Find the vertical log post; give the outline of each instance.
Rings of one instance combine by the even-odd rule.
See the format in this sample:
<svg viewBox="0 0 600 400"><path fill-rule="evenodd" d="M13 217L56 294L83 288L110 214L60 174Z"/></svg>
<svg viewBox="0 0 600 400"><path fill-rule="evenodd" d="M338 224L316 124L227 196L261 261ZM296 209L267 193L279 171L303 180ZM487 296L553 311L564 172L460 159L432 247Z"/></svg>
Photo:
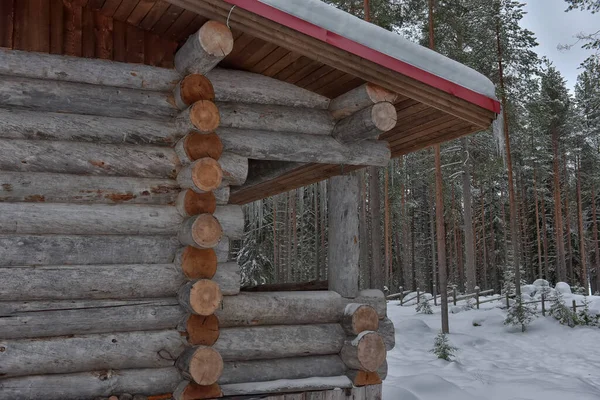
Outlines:
<svg viewBox="0 0 600 400"><path fill-rule="evenodd" d="M545 295L543 292L541 295L541 308L542 314L545 318L546 313L545 306Z"/></svg>
<svg viewBox="0 0 600 400"><path fill-rule="evenodd" d="M477 285L475 288L476 294L476 308L479 309L480 309L480 289Z"/></svg>
<svg viewBox="0 0 600 400"><path fill-rule="evenodd" d="M416 291L417 293L416 297L417 303L418 305L420 302L420 289L417 287Z"/></svg>
<svg viewBox="0 0 600 400"><path fill-rule="evenodd" d="M509 293L507 291L506 296L506 304L508 310L510 307L509 297Z"/></svg>
<svg viewBox="0 0 600 400"><path fill-rule="evenodd" d="M576 313L577 311L577 307L576 300L572 300L572 304L573 312Z"/></svg>
<svg viewBox="0 0 600 400"><path fill-rule="evenodd" d="M456 286L453 286L453 305L456 306L457 304L457 293Z"/></svg>
<svg viewBox="0 0 600 400"><path fill-rule="evenodd" d="M358 293L359 270L358 207L359 202L358 193L358 178L353 175L331 177L330 182L330 190L328 190L329 212L329 247L328 251L329 263L329 289L338 293L343 297L352 298L356 297Z"/></svg>

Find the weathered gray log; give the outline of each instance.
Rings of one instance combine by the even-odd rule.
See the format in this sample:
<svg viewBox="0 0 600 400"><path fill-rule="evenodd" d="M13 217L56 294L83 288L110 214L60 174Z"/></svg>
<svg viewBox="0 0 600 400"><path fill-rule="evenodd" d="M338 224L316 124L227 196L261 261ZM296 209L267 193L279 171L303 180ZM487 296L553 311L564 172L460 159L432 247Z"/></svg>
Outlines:
<svg viewBox="0 0 600 400"><path fill-rule="evenodd" d="M213 249L215 250L217 257L218 262L225 262L229 261L229 257L230 241L228 237L223 236L219 242Z"/></svg>
<svg viewBox="0 0 600 400"><path fill-rule="evenodd" d="M345 376L337 376L333 377L314 377L303 379L296 379L260 382L241 383L224 385L221 386L224 396L228 396L277 393L304 392L340 388L352 388L352 382Z"/></svg>
<svg viewBox="0 0 600 400"><path fill-rule="evenodd" d="M85 115L62 113L44 112L16 109L0 109L0 120L4 123L0 124L0 137L12 139L34 139L68 141L76 141L119 144L117 143L166 145L170 146L178 140L182 135L176 128L175 124L169 121L162 122L150 120L136 120L128 118L116 118L103 116Z"/></svg>
<svg viewBox="0 0 600 400"><path fill-rule="evenodd" d="M385 380L387 378L388 372L388 365L387 360L378 368L377 372L381 380Z"/></svg>
<svg viewBox="0 0 600 400"><path fill-rule="evenodd" d="M202 279L189 282L180 288L178 295L179 303L190 313L198 315L207 316L214 313L221 303L223 297L220 289L217 283L211 280L203 279Z"/></svg>
<svg viewBox="0 0 600 400"><path fill-rule="evenodd" d="M292 132L316 135L330 135L334 127L334 122L327 111L318 109L290 107L274 105L269 105L219 102L217 104L221 117L221 127L234 128L250 130L262 130L278 132Z"/></svg>
<svg viewBox="0 0 600 400"><path fill-rule="evenodd" d="M167 121L176 115L178 111L176 107L169 102L169 94L161 92L85 84L81 83L55 81L5 76L1 77L3 83L0 87L0 104L6 108L11 107L17 107L31 110L105 116L110 117Z"/></svg>
<svg viewBox="0 0 600 400"><path fill-rule="evenodd" d="M173 206L140 205L78 204L52 203L16 203L0 202L0 233L29 234L94 234L171 235L176 234L183 219Z"/></svg>
<svg viewBox="0 0 600 400"><path fill-rule="evenodd" d="M64 203L99 203L114 204L119 203L164 205L173 203L177 197L180 189L174 180L164 179L92 176L86 176L69 174L47 173L12 172L0 171L0 202L41 202ZM224 199L220 198L222 205Z"/></svg>
<svg viewBox="0 0 600 400"><path fill-rule="evenodd" d="M170 91L182 76L176 70L161 68L140 64L124 63L98 59L67 56L6 49L0 49L0 74L31 78L84 83L97 85L160 91Z"/></svg>
<svg viewBox="0 0 600 400"><path fill-rule="evenodd" d="M248 158L228 152L222 154L218 161L223 173L223 185L238 186L244 184L248 176L249 163Z"/></svg>
<svg viewBox="0 0 600 400"><path fill-rule="evenodd" d="M133 332L108 334L100 334L42 339L2 340L0 344L4 349L0 354L0 373L5 377L21 376L26 375L71 373L107 369L142 368L154 368L172 366L175 360L185 348L185 341L176 330L163 331Z"/></svg>
<svg viewBox="0 0 600 400"><path fill-rule="evenodd" d="M395 346L395 330L394 325L392 321L386 317L379 323L379 327L377 331L383 339L386 347L386 351L391 351Z"/></svg>
<svg viewBox="0 0 600 400"><path fill-rule="evenodd" d="M328 192L329 227L328 234L329 239L328 252L329 276L329 289L338 292L342 297L353 298L357 296L358 292L359 266L358 205L358 177L353 175L339 176L330 178L330 186Z"/></svg>
<svg viewBox="0 0 600 400"><path fill-rule="evenodd" d="M173 262L175 253L181 246L176 237L162 236L100 235L83 235L79 236L67 235L0 235L0 265L48 265L81 264L168 263Z"/></svg>
<svg viewBox="0 0 600 400"><path fill-rule="evenodd" d="M342 319L341 324L348 335L357 335L364 331L376 331L379 326L379 322L377 313L375 309L368 305L357 303L350 303L345 307Z"/></svg>
<svg viewBox="0 0 600 400"><path fill-rule="evenodd" d="M319 376L323 377L343 375L347 368L338 355L328 355L324 356L317 356L297 357L266 360L242 361L229 362L225 363L223 373L218 382L222 385L227 384L250 382L272 381L282 379L299 379L308 378L312 376Z"/></svg>
<svg viewBox="0 0 600 400"><path fill-rule="evenodd" d="M382 338L377 332L369 331L365 331L360 333L357 337L352 340L347 340L340 351L340 355L345 364L351 369L367 371L372 372L376 371L382 365L386 358L386 351L384 342Z"/></svg>
<svg viewBox="0 0 600 400"><path fill-rule="evenodd" d="M223 360L217 351L210 347L206 346L195 346L185 350L176 361L176 366L180 371L184 378L188 380L193 381L201 385L210 385L216 383L223 371Z"/></svg>
<svg viewBox="0 0 600 400"><path fill-rule="evenodd" d="M359 165L374 165L385 166L389 162L390 156L389 144L383 141L366 141L344 144L330 136L318 135L311 135L282 132L274 132L251 130L244 130L232 128L221 128L217 130L226 151L254 159L338 164Z"/></svg>
<svg viewBox="0 0 600 400"><path fill-rule="evenodd" d="M219 222L223 230L223 234L232 239L242 239L244 232L244 213L242 207L238 205L225 205L223 206L218 206L213 214L213 215Z"/></svg>
<svg viewBox="0 0 600 400"><path fill-rule="evenodd" d="M209 133L213 132L220 125L220 117L219 110L213 102L206 100L201 100L196 102L186 109L179 113L175 120L175 124L178 131L182 136L190 132Z"/></svg>
<svg viewBox="0 0 600 400"><path fill-rule="evenodd" d="M304 163L292 162L258 160L248 159L248 179L241 188L232 187L231 191L233 195L238 191L243 191L260 184L274 179L286 173L294 170L307 164Z"/></svg>
<svg viewBox="0 0 600 400"><path fill-rule="evenodd" d="M384 295L382 291L375 289L367 289L359 292L357 296L353 299L342 299L343 307L350 303L358 303L370 305L372 307L376 310L380 320L387 316L387 302Z"/></svg>
<svg viewBox="0 0 600 400"><path fill-rule="evenodd" d="M258 74L244 71L216 68L207 73L207 76L211 81L215 90L215 96L217 101L226 102L241 102L255 104L267 104L320 109L327 109L330 101L327 97L323 96L289 83Z"/></svg>
<svg viewBox="0 0 600 400"><path fill-rule="evenodd" d="M223 172L218 162L211 158L206 157L195 161L192 163L182 168L177 176L177 181L180 186L185 189L191 189L197 193L203 193L210 192L219 187L222 181L223 176Z"/></svg>
<svg viewBox="0 0 600 400"><path fill-rule="evenodd" d="M165 147L84 143L80 142L39 141L0 139L0 169L7 171L64 173L86 175L98 175L161 178L175 178L179 166L179 161L173 149Z"/></svg>
<svg viewBox="0 0 600 400"><path fill-rule="evenodd" d="M364 109L341 120L336 124L331 135L343 143L361 141L367 139L375 139L382 133L390 130L396 125L397 113L394 106L388 102L381 102Z"/></svg>
<svg viewBox="0 0 600 400"><path fill-rule="evenodd" d="M212 280L217 283L221 291L224 296L234 296L240 294L241 278L240 266L235 262L221 263L217 266L217 270Z"/></svg>
<svg viewBox="0 0 600 400"><path fill-rule="evenodd" d="M216 201L218 205L223 205L228 204L229 200L230 192L230 187L228 186L221 186L221 187L214 190L213 193L215 196Z"/></svg>
<svg viewBox="0 0 600 400"><path fill-rule="evenodd" d="M189 218L181 225L178 236L180 242L184 245L191 246L202 249L214 248L219 242L223 234L223 230L217 219L210 214L204 213Z"/></svg>
<svg viewBox="0 0 600 400"><path fill-rule="evenodd" d="M107 397L116 393L131 393L145 395L155 395L173 392L182 378L175 367L164 367L162 368L143 369L107 370L67 374L54 374L18 377L0 380L0 400L31 400L35 399L54 400L88 400L100 396Z"/></svg>
<svg viewBox="0 0 600 400"><path fill-rule="evenodd" d="M232 51L234 40L231 32L227 26L217 21L208 21L195 33L188 38L186 42L177 52L174 60L176 70L184 75L192 73L204 74L212 69L224 58Z"/></svg>
<svg viewBox="0 0 600 400"><path fill-rule="evenodd" d="M181 110L185 109L195 102L197 101L204 100L214 101L215 97L214 89L209 79L200 74L190 74L185 77L175 85L173 92L173 96L177 107Z"/></svg>
<svg viewBox="0 0 600 400"><path fill-rule="evenodd" d="M180 307L176 297L161 299L121 300L96 300L46 301L19 303L15 301L3 302L0 307L0 337L4 339L17 339L89 334L174 329L185 315L185 311Z"/></svg>
<svg viewBox="0 0 600 400"><path fill-rule="evenodd" d="M341 349L346 337L345 333L339 324L322 324L316 325L263 326L238 328L229 328L221 329L220 335L214 347L221 355L225 361L247 360L281 358L311 355L322 355L337 354Z"/></svg>
<svg viewBox="0 0 600 400"><path fill-rule="evenodd" d="M394 104L399 95L379 86L370 83L366 83L339 96L331 101L329 105L329 110L334 119L338 120L349 116L363 109L380 102L389 102Z"/></svg>

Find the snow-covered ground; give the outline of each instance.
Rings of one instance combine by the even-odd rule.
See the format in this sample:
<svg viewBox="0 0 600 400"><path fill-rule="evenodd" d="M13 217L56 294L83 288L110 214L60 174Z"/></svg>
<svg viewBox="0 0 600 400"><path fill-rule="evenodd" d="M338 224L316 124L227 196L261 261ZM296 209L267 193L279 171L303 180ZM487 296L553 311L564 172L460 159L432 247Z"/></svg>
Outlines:
<svg viewBox="0 0 600 400"><path fill-rule="evenodd" d="M433 348L434 338L440 329L440 309L432 305L434 315L416 314L414 306L399 306L398 300L388 303L388 316L394 323L396 330L396 346L388 355L389 372L383 388L383 400L600 400L600 329L580 326L573 328L561 325L552 317L538 317L523 334L520 329L502 325L507 311L499 309L500 302L482 304L481 310L470 310L450 315L450 342L459 349L453 363L438 359L429 351ZM565 294L565 301L569 306L574 298L580 303L583 296ZM600 297L592 296L592 309L600 307ZM475 319L482 326L472 326Z"/></svg>

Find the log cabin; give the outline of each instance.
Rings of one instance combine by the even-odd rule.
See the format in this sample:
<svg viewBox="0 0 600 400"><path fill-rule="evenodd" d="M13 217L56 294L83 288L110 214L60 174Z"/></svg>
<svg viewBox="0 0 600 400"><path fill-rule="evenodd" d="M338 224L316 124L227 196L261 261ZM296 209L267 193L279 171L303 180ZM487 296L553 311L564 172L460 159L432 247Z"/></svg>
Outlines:
<svg viewBox="0 0 600 400"><path fill-rule="evenodd" d="M488 128L500 110L493 84L478 72L316 0L1 0L0 5L0 383L0 400L155 399L381 399L381 383L387 373L386 352L394 347L394 326L386 316L386 300L379 290L358 291L358 180L350 172L366 166L384 166L394 157ZM240 290L240 267L229 258L229 242L244 235L243 204L330 178L329 277L327 286L318 290Z"/></svg>

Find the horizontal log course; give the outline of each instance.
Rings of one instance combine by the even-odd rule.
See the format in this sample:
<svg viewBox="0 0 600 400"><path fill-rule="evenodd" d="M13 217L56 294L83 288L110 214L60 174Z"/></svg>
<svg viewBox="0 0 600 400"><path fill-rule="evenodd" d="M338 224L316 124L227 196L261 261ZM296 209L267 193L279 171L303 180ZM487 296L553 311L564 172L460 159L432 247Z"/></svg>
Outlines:
<svg viewBox="0 0 600 400"><path fill-rule="evenodd" d="M234 296L240 294L241 276L240 266L235 262L226 262L218 265L217 270L212 280L218 284L221 291L224 296Z"/></svg>
<svg viewBox="0 0 600 400"><path fill-rule="evenodd" d="M203 134L196 132L191 132L176 143L175 150L182 164L187 164L204 157L209 157L218 160L223 152L223 145L218 135L214 133Z"/></svg>
<svg viewBox="0 0 600 400"><path fill-rule="evenodd" d="M200 385L211 385L217 382L223 371L223 360L217 351L211 347L205 346L194 346L185 350L178 358L175 364L185 379L192 381Z"/></svg>
<svg viewBox="0 0 600 400"><path fill-rule="evenodd" d="M205 316L212 315L221 303L223 296L218 284L212 280L202 279L200 280L192 281L187 283L181 287L178 293L178 298L179 302L186 311L193 314Z"/></svg>
<svg viewBox="0 0 600 400"><path fill-rule="evenodd" d="M199 214L206 213L212 213L215 211L217 203L214 192L198 193L190 189L182 190L177 197L176 203L176 207L179 214L184 217L188 217Z"/></svg>
<svg viewBox="0 0 600 400"><path fill-rule="evenodd" d="M124 63L105 60L58 55L5 49L0 49L0 75L12 75L21 77L93 84L97 85L157 91L171 91L177 82L181 79L181 75L173 69L161 68L140 64Z"/></svg>
<svg viewBox="0 0 600 400"><path fill-rule="evenodd" d="M190 164L182 168L177 176L177 183L184 189L191 189L197 193L203 193L210 192L219 187L222 181L223 173L221 167L217 161L209 157L205 157L197 160Z"/></svg>
<svg viewBox="0 0 600 400"><path fill-rule="evenodd" d="M367 139L376 139L381 133L389 131L396 125L397 113L394 106L388 102L380 102L338 121L333 130L332 136L342 143L361 141Z"/></svg>
<svg viewBox="0 0 600 400"><path fill-rule="evenodd" d="M3 122L0 126L0 137L11 139L72 141L116 144L123 143L171 146L179 140L185 133L179 132L171 121L139 120L127 118L118 118L102 116L47 112L18 109L6 109L0 108L0 118Z"/></svg>
<svg viewBox="0 0 600 400"><path fill-rule="evenodd" d="M388 102L394 104L399 95L381 87L370 83L366 83L339 96L331 101L328 108L334 119L338 120L349 116L363 109L380 102Z"/></svg>
<svg viewBox="0 0 600 400"><path fill-rule="evenodd" d="M206 316L203 316L191 314L187 314L183 319L178 326L179 331L186 335L188 343L191 345L195 345L212 346L218 339L220 332L218 319L214 314Z"/></svg>
<svg viewBox="0 0 600 400"><path fill-rule="evenodd" d="M216 201L218 205L224 205L229 203L230 191L230 187L228 186L222 186L219 188L215 189L212 193L214 194Z"/></svg>
<svg viewBox="0 0 600 400"><path fill-rule="evenodd" d="M71 400L92 399L100 396L107 397L117 393L130 393L148 396L173 392L181 380L181 376L175 367L114 370L113 369L69 374L57 374L25 376L0 380L0 400L30 400L34 399L55 400Z"/></svg>
<svg viewBox="0 0 600 400"><path fill-rule="evenodd" d="M241 239L244 234L244 213L242 207L238 205L225 205L217 207L213 215L219 222L223 229L223 233L230 239Z"/></svg>
<svg viewBox="0 0 600 400"><path fill-rule="evenodd" d="M338 355L328 355L324 356L314 356L298 357L264 360L240 361L225 362L223 373L218 382L222 385L227 384L250 382L272 381L282 379L298 379L309 378L313 376L318 376L323 377L344 375L346 371L346 366Z"/></svg>
<svg viewBox="0 0 600 400"><path fill-rule="evenodd" d="M22 172L40 172L63 173L85 175L122 176L152 178L175 178L180 165L177 157L173 149L164 147L149 146L102 144L75 142L0 139L0 169L5 171Z"/></svg>
<svg viewBox="0 0 600 400"><path fill-rule="evenodd" d="M220 125L220 115L219 110L215 104L211 101L205 100L199 100L178 114L175 120L175 124L179 132L183 135L193 131L206 134L214 131Z"/></svg>
<svg viewBox="0 0 600 400"><path fill-rule="evenodd" d="M375 309L368 305L357 303L350 303L345 307L341 324L348 335L357 335L364 331L377 331L379 326L379 322L377 313Z"/></svg>
<svg viewBox="0 0 600 400"><path fill-rule="evenodd" d="M344 363L351 369L374 372L383 364L386 358L386 350L384 342L382 338L377 332L369 331L365 331L360 333L357 337L352 340L346 340L340 352L340 355Z"/></svg>
<svg viewBox="0 0 600 400"><path fill-rule="evenodd" d="M380 321L378 330L377 331L380 335L385 343L386 351L391 351L395 346L395 328L393 322L387 317Z"/></svg>
<svg viewBox="0 0 600 400"><path fill-rule="evenodd" d="M227 152L222 154L218 161L223 171L223 185L239 186L245 183L248 176L249 164L248 158L235 154Z"/></svg>
<svg viewBox="0 0 600 400"><path fill-rule="evenodd" d="M375 309L378 315L380 320L384 319L387 315L387 302L383 293L383 292L377 289L368 289L359 291L357 297L353 298L342 298L343 307L350 303L357 303L369 305Z"/></svg>
<svg viewBox="0 0 600 400"><path fill-rule="evenodd" d="M173 95L177 107L181 110L185 109L197 101L203 100L214 101L215 95L213 86L208 78L200 74L189 74L174 86Z"/></svg>
<svg viewBox="0 0 600 400"><path fill-rule="evenodd" d="M232 51L234 41L233 36L229 28L225 25L216 21L208 21L195 33L189 37L183 46L177 51L174 61L176 70L182 74L186 74L195 73L204 74L212 69L224 58Z"/></svg>
<svg viewBox="0 0 600 400"><path fill-rule="evenodd" d="M29 110L92 115L143 120L147 119L161 121L168 121L179 113L177 109L169 100L170 94L162 92L157 92L142 90L59 81L2 76L3 83L0 87L0 105L5 108L15 107Z"/></svg>
<svg viewBox="0 0 600 400"><path fill-rule="evenodd" d="M339 324L317 324L311 325L264 326L237 328L225 328L221 329L219 338L213 347L219 352L225 361L236 361L281 358L300 356L337 354L341 349L346 337L345 333Z"/></svg>
<svg viewBox="0 0 600 400"><path fill-rule="evenodd" d="M334 122L328 112L323 110L270 105L219 102L217 104L221 117L221 127L251 130L262 130L278 132L291 132L315 135L330 135L334 127Z"/></svg>
<svg viewBox="0 0 600 400"><path fill-rule="evenodd" d="M181 226L178 236L180 243L186 246L192 246L201 249L207 249L214 248L219 242L223 234L223 230L217 219L212 214L204 213L188 218Z"/></svg>
<svg viewBox="0 0 600 400"><path fill-rule="evenodd" d="M173 393L173 400L193 400L212 399L222 397L222 392L219 385L215 383L211 385L199 385L193 382L186 381L182 381Z"/></svg>
<svg viewBox="0 0 600 400"><path fill-rule="evenodd" d="M0 337L4 339L19 339L74 335L82 335L104 333L147 331L174 329L185 315L185 311L180 306L175 297L161 299L105 300L25 301L27 302L7 301L0 304Z"/></svg>
<svg viewBox="0 0 600 400"><path fill-rule="evenodd" d="M295 133L236 129L223 127L216 130L226 151L237 154L253 159L283 161L306 162L358 165L376 165L383 166L388 164L391 154L387 142L381 141L363 141L359 143L341 143L331 136L319 135L311 135Z"/></svg>
<svg viewBox="0 0 600 400"><path fill-rule="evenodd" d="M255 382L221 385L221 390L225 396L236 396L257 394L282 393L305 392L322 390L339 388L344 389L352 388L352 382L345 376L335 376L333 377L314 377L302 379L270 381L264 382Z"/></svg>
<svg viewBox="0 0 600 400"><path fill-rule="evenodd" d="M0 340L0 345L5 350L0 353L0 373L5 377L10 377L27 375L72 373L106 369L155 368L172 366L177 358L185 348L185 341L176 330L163 331L133 332L107 334L99 334L41 339Z"/></svg>

